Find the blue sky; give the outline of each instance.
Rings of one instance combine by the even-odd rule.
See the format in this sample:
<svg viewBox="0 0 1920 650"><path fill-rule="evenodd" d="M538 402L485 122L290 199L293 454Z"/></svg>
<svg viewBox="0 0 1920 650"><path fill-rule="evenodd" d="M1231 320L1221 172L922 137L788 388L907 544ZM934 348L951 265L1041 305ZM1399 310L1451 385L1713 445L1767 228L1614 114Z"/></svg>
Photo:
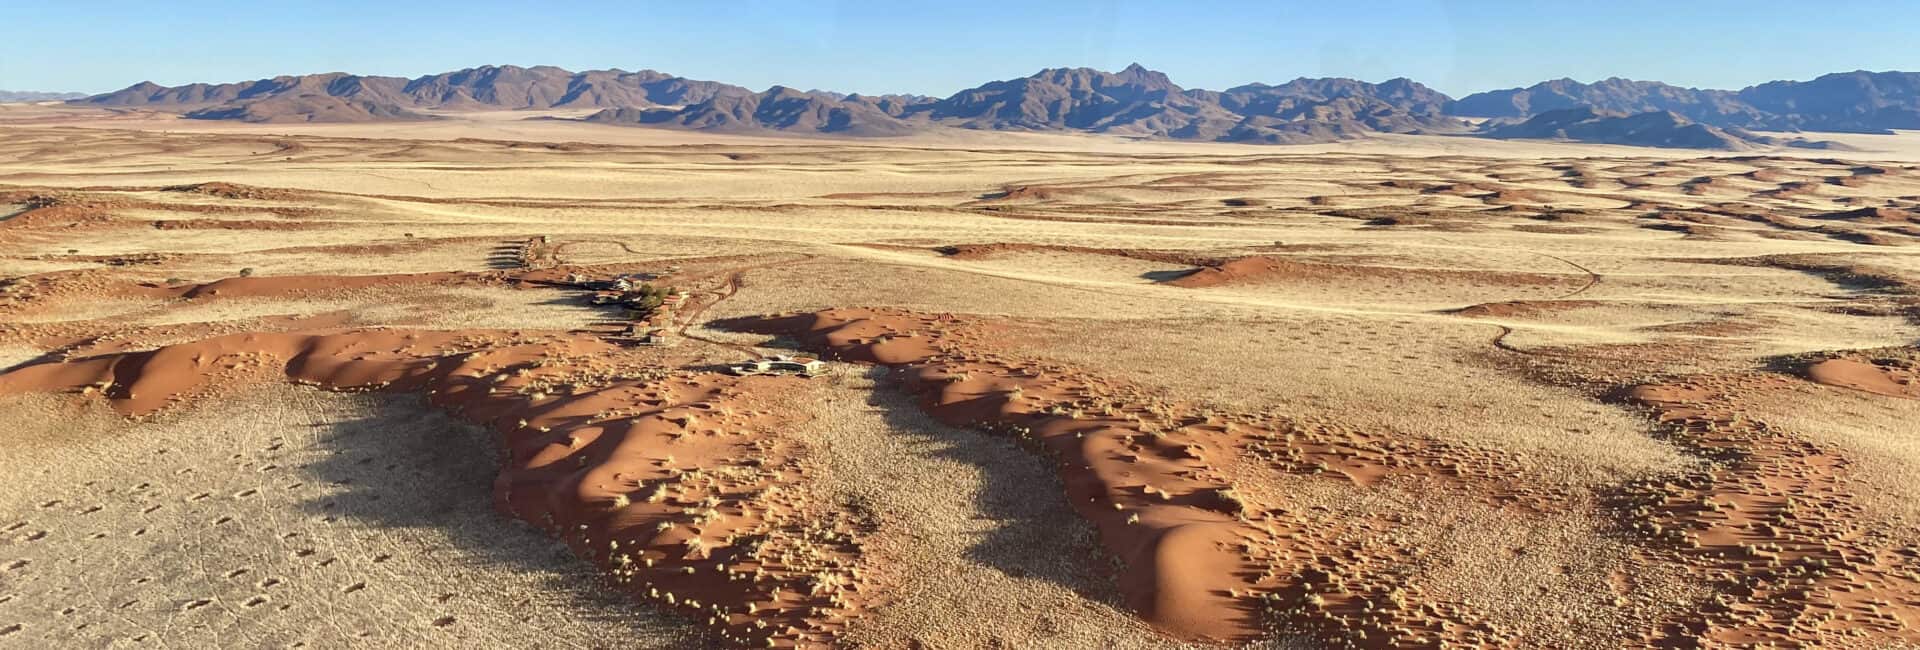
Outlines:
<svg viewBox="0 0 1920 650"><path fill-rule="evenodd" d="M1829 2L1592 0L1581 3L1430 0L1203 2L1088 0L1005 2L726 1L526 3L338 0L324 3L258 1L94 2L7 0L0 2L0 89L101 92L149 79L162 84L239 81L276 75L333 71L412 76L492 63L656 70L760 88L775 84L865 93L904 92L944 95L985 81L1026 75L1044 67L1081 65L1113 70L1135 61L1167 73L1182 86L1218 89L1252 81L1275 83L1301 76L1349 76L1371 81L1406 75L1454 96L1568 76L1585 82L1614 75L1703 87L1736 88L1773 79L1804 79L1835 70L1920 70L1920 3L1834 0Z"/></svg>

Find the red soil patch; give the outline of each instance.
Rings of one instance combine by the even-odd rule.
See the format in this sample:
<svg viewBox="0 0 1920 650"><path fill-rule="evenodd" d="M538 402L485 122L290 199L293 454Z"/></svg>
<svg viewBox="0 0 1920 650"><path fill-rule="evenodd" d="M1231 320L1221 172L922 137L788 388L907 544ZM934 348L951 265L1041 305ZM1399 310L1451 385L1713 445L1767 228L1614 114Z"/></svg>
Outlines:
<svg viewBox="0 0 1920 650"><path fill-rule="evenodd" d="M164 299L176 297L194 285L166 286L156 283L131 283L120 279L111 270L95 268L48 272L0 280L0 314L18 315L32 313L60 300L132 297Z"/></svg>
<svg viewBox="0 0 1920 650"><path fill-rule="evenodd" d="M1869 361L1847 358L1835 358L1815 363L1804 369L1807 378L1818 383L1888 396L1920 399L1920 363L1892 359Z"/></svg>
<svg viewBox="0 0 1920 650"><path fill-rule="evenodd" d="M308 195L295 190L267 188L222 182L206 182L197 184L165 187L162 191L198 194L230 199L259 200L288 200L301 198Z"/></svg>
<svg viewBox="0 0 1920 650"><path fill-rule="evenodd" d="M103 225L112 221L111 210L128 206L126 201L70 192L16 190L0 192L0 203L24 205L24 210L0 222L0 229L21 230L82 227Z"/></svg>
<svg viewBox="0 0 1920 650"><path fill-rule="evenodd" d="M1741 405L1773 391L1791 389L1790 380L1776 376L1740 375L1634 387L1623 395L1624 401L1650 408L1672 443L1713 463L1679 479L1630 486L1624 521L1642 538L1643 550L1655 559L1675 561L1719 592L1715 599L1682 620L1669 620L1645 640L1654 647L1891 647L1920 643L1920 629L1910 623L1920 619L1920 552L1902 532L1863 524L1846 474L1852 461L1837 451L1788 434L1747 416Z"/></svg>

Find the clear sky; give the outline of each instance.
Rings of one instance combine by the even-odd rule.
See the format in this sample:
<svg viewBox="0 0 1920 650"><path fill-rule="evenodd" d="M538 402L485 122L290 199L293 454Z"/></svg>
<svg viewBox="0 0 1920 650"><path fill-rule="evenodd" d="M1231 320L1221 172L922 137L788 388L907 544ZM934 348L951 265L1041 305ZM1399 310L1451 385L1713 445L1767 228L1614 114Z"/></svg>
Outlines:
<svg viewBox="0 0 1920 650"><path fill-rule="evenodd" d="M924 2L705 0L598 2L436 2L429 0L240 1L0 0L0 89L101 92L148 80L163 84L240 81L276 75L336 71L409 77L485 64L556 65L570 69L643 68L761 88L774 84L862 93L908 92L943 96L988 80L1024 76L1044 67L1085 66L1115 70L1135 61L1167 73L1182 86L1219 89L1253 81L1276 83L1302 76L1344 76L1373 81L1404 75L1456 96L1566 76L1584 81L1616 76L1722 89L1848 70L1920 70L1920 1L1642 1L1346 0L1213 2L1074 0Z"/></svg>

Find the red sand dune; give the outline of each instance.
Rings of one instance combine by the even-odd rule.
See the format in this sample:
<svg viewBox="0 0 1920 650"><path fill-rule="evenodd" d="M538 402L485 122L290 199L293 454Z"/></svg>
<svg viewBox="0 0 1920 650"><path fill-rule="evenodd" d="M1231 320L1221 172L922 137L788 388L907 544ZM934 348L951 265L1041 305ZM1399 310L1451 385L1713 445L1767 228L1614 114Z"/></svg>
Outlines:
<svg viewBox="0 0 1920 650"><path fill-rule="evenodd" d="M496 430L507 457L494 488L499 507L566 540L576 553L602 565L629 592L716 627L722 637L744 644L785 647L826 642L861 608L872 590L859 561L858 522L835 508L808 503L778 486L801 480L800 445L779 435L784 422L766 401L799 379L654 372L654 376L619 363L616 347L589 336L391 330L340 330L227 336L153 350L30 366L0 375L0 393L72 391L105 396L123 414L146 415L223 384L277 374L286 380L340 390L387 390L425 393L429 402Z"/></svg>
<svg viewBox="0 0 1920 650"><path fill-rule="evenodd" d="M1257 458L1262 471L1321 476L1366 487L1391 476L1476 485L1488 501L1515 507L1549 507L1561 496L1515 484L1516 470L1499 457L1409 436L1377 436L1336 427L1205 413L1140 388L1081 375L1071 369L984 352L989 330L953 318L891 311L831 310L824 312L730 322L737 329L790 336L829 357L892 366L903 388L919 396L924 410L945 423L1004 432L1033 441L1054 458L1072 504L1099 532L1102 542L1124 565L1119 582L1133 608L1162 631L1186 640L1251 641L1270 625L1313 631L1331 642L1390 648L1422 639L1480 647L1511 642L1506 634L1481 625L1472 607L1421 593L1421 586L1397 582L1388 568L1409 561L1418 550L1367 542L1394 528L1390 518L1326 520L1300 504L1262 503L1234 491L1227 467Z"/></svg>

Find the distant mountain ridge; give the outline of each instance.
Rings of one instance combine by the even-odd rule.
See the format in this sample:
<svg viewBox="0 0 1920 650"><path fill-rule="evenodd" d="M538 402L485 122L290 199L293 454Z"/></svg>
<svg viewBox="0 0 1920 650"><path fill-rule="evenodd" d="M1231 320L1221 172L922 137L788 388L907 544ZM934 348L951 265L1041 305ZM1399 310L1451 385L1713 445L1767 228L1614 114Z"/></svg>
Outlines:
<svg viewBox="0 0 1920 650"><path fill-rule="evenodd" d="M865 136L903 135L918 129L916 125L898 117L906 106L895 100L800 90L776 86L760 93L724 94L678 109L652 109L618 108L606 109L587 117L587 121L618 124L646 124L725 132L741 132L765 130L825 133Z"/></svg>
<svg viewBox="0 0 1920 650"><path fill-rule="evenodd" d="M1746 137L1745 132L1732 132L1696 122L1670 111L1653 111L1634 114L1598 110L1590 106L1578 106L1540 113L1521 123L1492 126L1484 131L1485 135L1496 138L1551 139L1656 147L1744 150L1769 143Z"/></svg>
<svg viewBox="0 0 1920 650"><path fill-rule="evenodd" d="M1025 77L990 82L940 98L917 95L862 95L776 86L759 92L721 82L694 80L655 71L595 70L576 72L550 66L485 66L409 79L336 73L278 77L247 82L164 87L148 82L71 102L104 107L137 107L180 113L190 118L271 122L336 122L433 119L432 110L598 108L588 122L730 132L775 132L889 136L942 127L1005 131L1076 131L1146 138L1263 143L1326 142L1378 133L1476 133L1464 118L1491 118L1477 133L1494 137L1550 137L1625 144L1651 141L1702 142L1718 148L1740 148L1771 140L1743 131L1836 131L1880 133L1893 129L1920 129L1920 73L1860 71L1825 75L1809 81L1777 81L1736 91L1687 88L1656 82L1612 78L1588 84L1566 79L1454 98L1402 77L1375 84L1344 78L1303 78L1276 85L1252 83L1219 91L1181 88L1164 74L1135 63L1115 73L1086 68L1048 68ZM1528 120L1548 114L1553 118L1527 127ZM1591 114L1559 112L1587 108Z"/></svg>
<svg viewBox="0 0 1920 650"><path fill-rule="evenodd" d="M693 80L654 71L593 70L578 73L551 66L484 66L411 79L331 73L281 77L229 84L192 84L168 88L146 81L118 91L73 101L96 106L149 108L178 111L195 119L235 119L259 122L319 121L340 122L380 119L429 119L423 109L469 109L588 108L664 106L703 101L725 94L751 94L746 88L708 81Z"/></svg>
<svg viewBox="0 0 1920 650"><path fill-rule="evenodd" d="M595 122L669 125L687 128L732 131L772 130L865 135L895 135L935 126L1002 131L1075 131L1170 139L1279 143L1322 142L1377 132L1464 131L1466 123L1442 114L1447 97L1403 78L1378 85L1343 79L1297 80L1281 86L1249 85L1220 92L1181 89L1163 74L1134 63L1116 74L1087 68L1052 68L1021 78L991 82L942 99L908 96L863 96L801 91L780 87L746 97L725 96L672 111L609 109L587 118Z"/></svg>
<svg viewBox="0 0 1920 650"><path fill-rule="evenodd" d="M0 90L0 103L17 102L30 102L68 100L87 97L86 93L67 92L15 91Z"/></svg>
<svg viewBox="0 0 1920 650"><path fill-rule="evenodd" d="M1693 121L1717 127L1781 131L1817 131L1883 133L1896 129L1920 129L1920 73L1857 71L1824 75L1809 81L1776 81L1735 91L1686 88L1661 83L1613 78L1589 84L1563 79L1544 82L1527 87L1477 93L1455 100L1450 112L1459 116L1497 118L1527 118L1553 111L1585 106L1599 110L1630 113L1670 112Z"/></svg>

